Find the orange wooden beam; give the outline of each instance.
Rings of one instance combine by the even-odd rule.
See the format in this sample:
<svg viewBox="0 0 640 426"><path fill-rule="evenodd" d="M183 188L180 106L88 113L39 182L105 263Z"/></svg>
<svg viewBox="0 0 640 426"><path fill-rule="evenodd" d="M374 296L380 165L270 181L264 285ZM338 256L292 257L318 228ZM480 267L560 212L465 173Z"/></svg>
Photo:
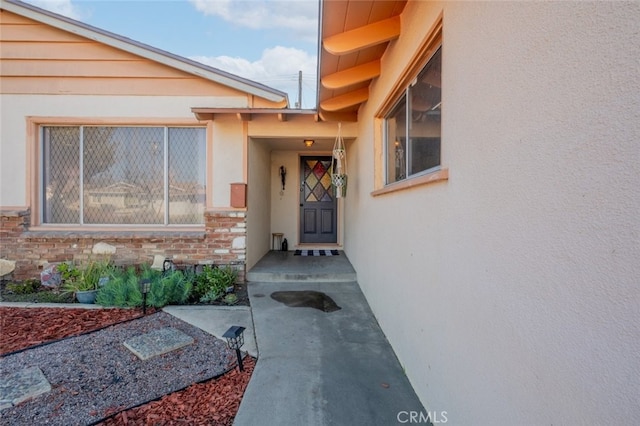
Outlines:
<svg viewBox="0 0 640 426"><path fill-rule="evenodd" d="M357 112L334 112L320 111L319 114L320 119L325 122L357 122L358 116Z"/></svg>
<svg viewBox="0 0 640 426"><path fill-rule="evenodd" d="M337 89L350 86L359 83L370 80L380 75L381 69L380 59L346 69L336 73L328 75L322 78L321 82L324 87L328 89Z"/></svg>
<svg viewBox="0 0 640 426"><path fill-rule="evenodd" d="M401 31L401 20L399 15L394 17L380 21L348 31L331 36L323 40L323 46L326 51L334 55L339 56L354 52L398 38Z"/></svg>
<svg viewBox="0 0 640 426"><path fill-rule="evenodd" d="M333 111L337 111L353 106L368 100L369 95L369 91L368 86L364 88L360 89L332 98L326 100L321 102L320 106L323 110L331 112Z"/></svg>

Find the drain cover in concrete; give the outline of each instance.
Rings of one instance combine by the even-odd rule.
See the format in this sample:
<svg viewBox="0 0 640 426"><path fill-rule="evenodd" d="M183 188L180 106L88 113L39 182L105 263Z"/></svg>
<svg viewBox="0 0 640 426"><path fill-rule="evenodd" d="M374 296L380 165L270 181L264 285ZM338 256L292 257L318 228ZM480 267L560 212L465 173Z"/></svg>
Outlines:
<svg viewBox="0 0 640 426"><path fill-rule="evenodd" d="M155 356L164 354L182 347L193 343L194 339L181 331L170 327L166 327L141 335L132 338L124 342L124 346L126 347L142 360L146 360Z"/></svg>
<svg viewBox="0 0 640 426"><path fill-rule="evenodd" d="M6 376L0 384L0 410L19 404L21 402L36 396L51 391L51 386L39 367L29 367Z"/></svg>

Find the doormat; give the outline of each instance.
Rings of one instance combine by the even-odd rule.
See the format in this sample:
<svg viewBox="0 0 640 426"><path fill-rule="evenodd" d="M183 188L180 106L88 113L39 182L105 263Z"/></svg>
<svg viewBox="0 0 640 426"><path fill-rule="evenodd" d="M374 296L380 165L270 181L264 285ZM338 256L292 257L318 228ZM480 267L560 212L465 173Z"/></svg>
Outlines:
<svg viewBox="0 0 640 426"><path fill-rule="evenodd" d="M335 256L339 255L339 251L337 250L296 250L294 254L294 255L299 256Z"/></svg>

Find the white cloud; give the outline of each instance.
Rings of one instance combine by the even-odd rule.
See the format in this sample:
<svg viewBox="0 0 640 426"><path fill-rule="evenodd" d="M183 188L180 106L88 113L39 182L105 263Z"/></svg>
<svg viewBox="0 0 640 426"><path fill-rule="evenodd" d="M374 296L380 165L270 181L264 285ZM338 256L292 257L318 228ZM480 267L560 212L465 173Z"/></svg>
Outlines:
<svg viewBox="0 0 640 426"><path fill-rule="evenodd" d="M253 29L278 29L291 30L298 37L314 43L317 39L318 25L318 0L308 0L189 0L197 10L207 15L218 16L231 23Z"/></svg>
<svg viewBox="0 0 640 426"><path fill-rule="evenodd" d="M315 108L316 74L316 68L317 58L302 50L288 47L277 46L264 50L260 59L252 62L244 58L227 56L211 57L199 56L189 57L191 59L222 70L266 85L288 93L291 107L297 102L298 94L298 71L302 71L303 82L302 89L302 107L307 108Z"/></svg>
<svg viewBox="0 0 640 426"><path fill-rule="evenodd" d="M79 9L74 5L73 5L71 0L28 0L29 3L33 5L50 11L76 20L82 20L82 15Z"/></svg>

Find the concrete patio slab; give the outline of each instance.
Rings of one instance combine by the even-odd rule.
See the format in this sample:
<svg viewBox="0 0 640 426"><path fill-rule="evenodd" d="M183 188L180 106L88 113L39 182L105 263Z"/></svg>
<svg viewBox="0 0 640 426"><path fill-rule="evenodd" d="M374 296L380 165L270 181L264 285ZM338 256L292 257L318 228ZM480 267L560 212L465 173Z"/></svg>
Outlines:
<svg viewBox="0 0 640 426"><path fill-rule="evenodd" d="M7 408L34 397L45 393L51 391L51 385L44 375L42 371L39 367L29 367L9 375L5 376L0 384L0 410Z"/></svg>
<svg viewBox="0 0 640 426"><path fill-rule="evenodd" d="M293 252L270 251L255 265L247 272L247 281L252 282L344 282L352 282L356 280L356 273L345 254L341 250L337 256L295 256Z"/></svg>
<svg viewBox="0 0 640 426"><path fill-rule="evenodd" d="M185 333L172 327L167 327L155 330L129 339L122 343L132 352L142 360L146 360L156 356L164 354L188 345L194 343L194 339Z"/></svg>

